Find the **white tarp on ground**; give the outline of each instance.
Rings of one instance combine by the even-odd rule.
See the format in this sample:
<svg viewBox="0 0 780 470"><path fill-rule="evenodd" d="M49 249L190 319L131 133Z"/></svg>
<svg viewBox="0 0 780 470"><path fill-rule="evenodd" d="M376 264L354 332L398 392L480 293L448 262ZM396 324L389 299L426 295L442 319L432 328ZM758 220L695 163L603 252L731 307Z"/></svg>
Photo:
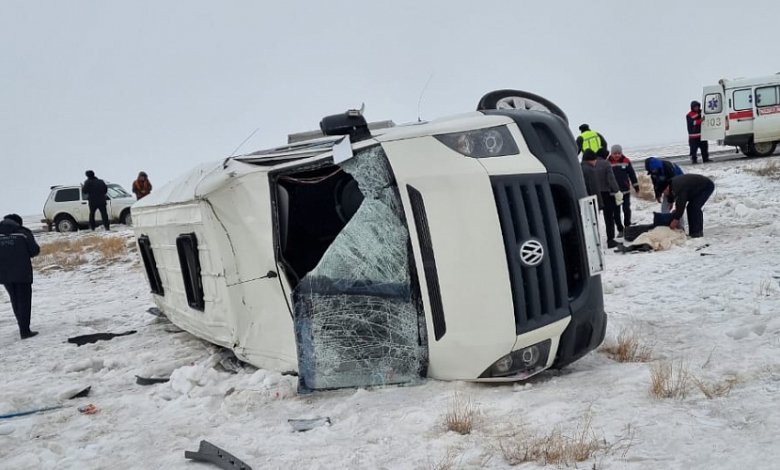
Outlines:
<svg viewBox="0 0 780 470"><path fill-rule="evenodd" d="M668 227L655 227L655 228L638 236L635 240L625 246L629 246L648 245L656 251L664 251L669 250L672 246L681 245L687 238L686 234L681 230L673 230Z"/></svg>

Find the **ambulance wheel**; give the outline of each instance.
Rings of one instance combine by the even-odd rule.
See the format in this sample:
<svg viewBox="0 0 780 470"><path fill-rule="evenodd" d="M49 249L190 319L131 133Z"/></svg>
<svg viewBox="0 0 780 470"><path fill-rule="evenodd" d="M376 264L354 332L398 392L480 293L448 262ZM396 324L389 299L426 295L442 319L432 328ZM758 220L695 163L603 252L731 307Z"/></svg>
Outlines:
<svg viewBox="0 0 780 470"><path fill-rule="evenodd" d="M527 92L519 90L503 89L505 90L496 90L488 93L482 97L477 106L477 111L492 110L526 110L547 112L556 115L562 119L568 124L568 119L565 113L556 105L550 101L540 96Z"/></svg>
<svg viewBox="0 0 780 470"><path fill-rule="evenodd" d="M776 142L768 142L756 143L750 142L748 145L748 156L757 157L767 157L773 154L776 148L777 144Z"/></svg>

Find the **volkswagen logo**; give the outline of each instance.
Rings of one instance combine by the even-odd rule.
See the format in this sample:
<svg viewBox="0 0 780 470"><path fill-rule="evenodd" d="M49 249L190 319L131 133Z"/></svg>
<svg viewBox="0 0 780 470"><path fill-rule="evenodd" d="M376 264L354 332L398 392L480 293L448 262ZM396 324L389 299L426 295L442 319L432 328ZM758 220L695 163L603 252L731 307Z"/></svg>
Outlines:
<svg viewBox="0 0 780 470"><path fill-rule="evenodd" d="M520 246L520 258L523 264L529 267L534 267L539 265L542 261L544 257L544 248L540 242L532 239L525 242Z"/></svg>

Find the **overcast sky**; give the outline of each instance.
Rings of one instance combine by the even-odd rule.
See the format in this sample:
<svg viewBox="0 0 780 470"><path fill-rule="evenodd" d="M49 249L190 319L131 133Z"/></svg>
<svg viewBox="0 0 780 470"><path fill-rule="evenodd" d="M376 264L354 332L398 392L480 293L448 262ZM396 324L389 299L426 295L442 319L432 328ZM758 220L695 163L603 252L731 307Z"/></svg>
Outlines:
<svg viewBox="0 0 780 470"><path fill-rule="evenodd" d="M520 88L548 97L568 113L573 127L587 121L610 141L627 147L686 141L685 116L691 100L701 98L701 88L724 77L765 75L780 72L778 33L779 1L563 1L287 1L76 1L0 0L0 213L40 214L51 185L81 183L85 169L128 188L140 169L148 173L153 183L160 186L200 162L226 157L259 125L260 129L240 153L285 143L287 133L316 129L321 117L365 103L368 120L392 119L397 123L416 120L419 96L430 76L434 74L421 105L423 120L473 110L482 94L497 88Z"/></svg>

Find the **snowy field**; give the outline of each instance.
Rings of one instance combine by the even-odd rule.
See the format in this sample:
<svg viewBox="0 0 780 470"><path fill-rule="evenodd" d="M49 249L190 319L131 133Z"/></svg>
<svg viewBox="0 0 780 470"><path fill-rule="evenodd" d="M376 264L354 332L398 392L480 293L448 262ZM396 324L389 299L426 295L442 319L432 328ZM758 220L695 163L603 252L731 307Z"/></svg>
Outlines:
<svg viewBox="0 0 780 470"><path fill-rule="evenodd" d="M548 372L526 384L493 386L425 381L415 386L337 391L297 397L295 378L247 367L235 375L215 366L214 348L145 311L153 305L135 252L106 263L97 255L72 262L42 259L34 288L33 328L42 334L21 342L5 292L0 298L0 414L64 404L62 409L0 421L0 469L206 469L215 467L184 460L184 450L196 450L201 439L210 440L257 469L504 469L526 457L533 460L511 468L558 468L566 463L543 464L531 454L542 442L587 443L596 453L575 466L582 469L775 469L780 465L780 284L780 179L774 158L685 168L712 176L717 190L705 208L705 239L691 240L664 253L607 254L608 270L603 276L609 322L607 344L625 331L644 347L648 362L619 363L600 350L560 372ZM662 371L666 363L685 373L688 389L669 399L651 395L651 370ZM445 417L457 401L474 410L473 429L464 435L446 429ZM78 347L66 342L68 337L97 332L121 332L136 329L136 334ZM295 434L287 419L329 417L333 425ZM135 376L173 372L169 384L137 386ZM634 199L635 222L649 222L654 204ZM64 394L91 384L89 397L66 401ZM44 244L86 236L45 234L38 238ZM91 404L98 408L96 414L80 414L78 407ZM133 246L129 232L110 235Z"/></svg>

